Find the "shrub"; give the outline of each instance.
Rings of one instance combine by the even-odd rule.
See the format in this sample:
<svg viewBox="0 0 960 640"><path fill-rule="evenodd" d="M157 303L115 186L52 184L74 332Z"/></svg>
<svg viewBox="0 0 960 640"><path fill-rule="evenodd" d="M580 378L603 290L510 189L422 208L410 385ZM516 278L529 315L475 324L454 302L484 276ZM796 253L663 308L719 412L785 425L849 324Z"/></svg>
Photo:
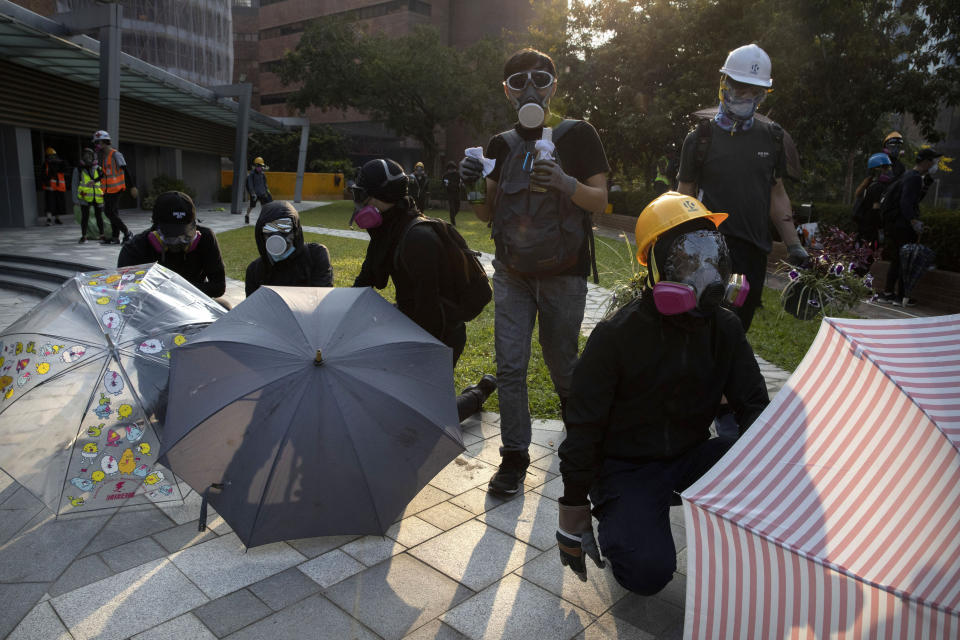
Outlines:
<svg viewBox="0 0 960 640"><path fill-rule="evenodd" d="M177 179L164 174L160 174L153 179L151 186L142 200L142 209L152 211L155 200L158 195L168 191L180 191L187 194L192 199L196 199L196 191L182 180Z"/></svg>
<svg viewBox="0 0 960 640"><path fill-rule="evenodd" d="M642 211L656 196L652 189L636 189L630 190L608 192L608 202L613 205L612 213L620 215L637 217Z"/></svg>

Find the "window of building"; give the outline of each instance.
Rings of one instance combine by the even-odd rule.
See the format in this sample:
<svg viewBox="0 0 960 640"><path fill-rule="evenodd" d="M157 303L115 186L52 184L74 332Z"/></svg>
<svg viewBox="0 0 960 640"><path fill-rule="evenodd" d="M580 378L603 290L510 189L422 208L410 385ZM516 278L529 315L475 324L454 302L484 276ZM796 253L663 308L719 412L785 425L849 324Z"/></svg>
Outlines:
<svg viewBox="0 0 960 640"><path fill-rule="evenodd" d="M400 11L408 11L430 17L432 9L430 2L423 0L388 0L377 4L329 14L312 19L295 22L260 31L260 39L265 40L302 32L312 23L333 17L345 19L349 21L365 20L380 17ZM278 2L283 0L261 0L261 6Z"/></svg>

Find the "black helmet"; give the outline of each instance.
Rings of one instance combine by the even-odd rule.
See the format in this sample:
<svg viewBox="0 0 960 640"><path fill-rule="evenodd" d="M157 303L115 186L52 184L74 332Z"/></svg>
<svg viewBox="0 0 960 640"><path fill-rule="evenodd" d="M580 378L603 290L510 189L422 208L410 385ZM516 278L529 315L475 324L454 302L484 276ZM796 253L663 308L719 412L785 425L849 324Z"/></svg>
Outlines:
<svg viewBox="0 0 960 640"><path fill-rule="evenodd" d="M352 188L354 192L354 199L360 203L368 197L373 197L388 203L396 203L407 195L408 182L407 177L402 167L395 161L388 159L378 159L369 161L363 165L358 173L355 183Z"/></svg>

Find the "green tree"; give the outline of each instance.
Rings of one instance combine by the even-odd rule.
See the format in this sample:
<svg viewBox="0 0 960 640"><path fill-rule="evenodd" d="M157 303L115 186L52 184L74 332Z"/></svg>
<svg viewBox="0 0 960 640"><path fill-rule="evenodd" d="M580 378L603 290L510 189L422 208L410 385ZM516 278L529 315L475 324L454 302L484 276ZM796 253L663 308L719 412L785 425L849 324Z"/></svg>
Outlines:
<svg viewBox="0 0 960 640"><path fill-rule="evenodd" d="M297 171L301 133L297 130L281 134L253 133L248 143L248 166L252 166L252 162L255 157L263 157L273 171ZM308 140L307 157L310 163L308 170L315 170L319 167L334 166L338 163L349 164L346 138L331 127L324 125L311 125Z"/></svg>
<svg viewBox="0 0 960 640"><path fill-rule="evenodd" d="M324 110L355 109L382 123L395 134L415 138L423 148L426 162L431 165L438 152L437 136L442 128L461 121L479 132L502 107L491 100L489 84L490 77L502 62L502 45L496 40L487 39L464 51L445 46L435 28L419 25L410 34L392 38L380 33L367 33L354 24L336 20L325 20L314 24L306 31L294 51L286 53L279 74L285 83L298 86L288 101L296 108L316 106Z"/></svg>

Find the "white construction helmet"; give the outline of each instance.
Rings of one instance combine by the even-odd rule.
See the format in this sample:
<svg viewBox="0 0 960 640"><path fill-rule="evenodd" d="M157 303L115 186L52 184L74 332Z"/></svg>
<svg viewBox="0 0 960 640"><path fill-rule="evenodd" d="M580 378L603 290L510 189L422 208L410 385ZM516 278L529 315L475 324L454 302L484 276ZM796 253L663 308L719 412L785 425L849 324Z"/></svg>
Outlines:
<svg viewBox="0 0 960 640"><path fill-rule="evenodd" d="M110 135L107 131L103 130L97 130L93 135L92 141L110 141L111 139Z"/></svg>
<svg viewBox="0 0 960 640"><path fill-rule="evenodd" d="M755 44L749 44L735 49L729 53L723 66L719 71L738 82L770 88L772 86L771 69L771 60L765 51Z"/></svg>

